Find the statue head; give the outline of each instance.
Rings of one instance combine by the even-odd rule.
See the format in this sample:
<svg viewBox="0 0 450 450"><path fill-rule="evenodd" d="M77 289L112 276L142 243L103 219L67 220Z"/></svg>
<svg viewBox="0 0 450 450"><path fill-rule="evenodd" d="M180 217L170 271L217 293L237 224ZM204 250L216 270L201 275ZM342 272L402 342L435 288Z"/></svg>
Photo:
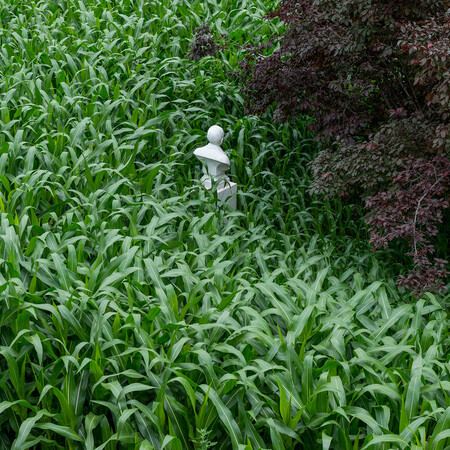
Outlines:
<svg viewBox="0 0 450 450"><path fill-rule="evenodd" d="M224 136L224 132L222 128L220 126L214 125L209 128L209 129L207 133L207 138L210 143L219 146L222 144Z"/></svg>

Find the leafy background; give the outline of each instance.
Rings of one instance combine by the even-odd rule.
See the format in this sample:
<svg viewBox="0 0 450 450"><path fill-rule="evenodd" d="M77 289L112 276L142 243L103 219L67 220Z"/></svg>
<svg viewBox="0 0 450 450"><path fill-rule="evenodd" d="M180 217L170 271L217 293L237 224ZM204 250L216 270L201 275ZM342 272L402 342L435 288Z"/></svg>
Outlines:
<svg viewBox="0 0 450 450"><path fill-rule="evenodd" d="M447 298L425 294L420 300L398 290L394 284L396 254L371 252L364 240L368 232L358 220L359 212L337 201L323 201L306 193L311 181L307 166L318 150L306 130L306 118L292 126L273 124L269 117L244 116L239 88L229 75L239 59L239 52L223 51L217 58L207 57L194 62L184 57L195 30L206 19L216 31L241 44L262 42L278 25L260 20L273 1L90 1L20 2L8 0L0 4L0 115L0 448L155 449L421 448L444 449L450 435L449 323ZM199 186L200 167L191 152L205 141L205 131L214 123L226 129L225 147L233 162L232 177L240 183L239 210L217 209L216 198Z"/></svg>

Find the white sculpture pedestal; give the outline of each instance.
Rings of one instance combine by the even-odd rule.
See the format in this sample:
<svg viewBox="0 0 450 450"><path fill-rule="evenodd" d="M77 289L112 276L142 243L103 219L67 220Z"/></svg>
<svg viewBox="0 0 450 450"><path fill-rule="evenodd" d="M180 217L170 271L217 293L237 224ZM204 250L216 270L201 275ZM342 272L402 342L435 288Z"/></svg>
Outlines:
<svg viewBox="0 0 450 450"><path fill-rule="evenodd" d="M217 189L217 193L219 201L219 205L225 203L235 209L237 208L237 200L236 196L237 190L237 184L231 181L225 172L230 169L230 161L228 157L223 151L221 147L223 140L224 132L221 127L215 125L209 128L207 135L209 142L206 146L199 148L194 151L194 155L202 162L204 175L201 179L203 186L210 191L214 182L219 182Z"/></svg>
<svg viewBox="0 0 450 450"><path fill-rule="evenodd" d="M228 182L226 185L218 188L217 193L218 198L220 201L220 203L225 203L234 209L237 209L237 196L236 198L237 190L237 183L232 182Z"/></svg>

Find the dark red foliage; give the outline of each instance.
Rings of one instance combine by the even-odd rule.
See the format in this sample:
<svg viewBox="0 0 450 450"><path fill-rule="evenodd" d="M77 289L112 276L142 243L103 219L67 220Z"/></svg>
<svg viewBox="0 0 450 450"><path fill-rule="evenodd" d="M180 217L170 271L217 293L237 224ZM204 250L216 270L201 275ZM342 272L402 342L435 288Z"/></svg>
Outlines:
<svg viewBox="0 0 450 450"><path fill-rule="evenodd" d="M215 56L217 52L226 48L227 47L226 40L226 36L214 34L207 24L203 24L199 27L195 29L195 34L193 41L189 45L189 50L187 54L188 57L193 60L197 60L209 55L210 56Z"/></svg>
<svg viewBox="0 0 450 450"><path fill-rule="evenodd" d="M268 55L261 47L250 50L240 66L239 75L244 83L247 113L261 113L274 104L276 120L285 120L303 113L315 118L312 127L325 145L312 165L314 177L311 191L331 196L360 196L371 211L368 221L374 246L385 245L394 238L406 239L411 245L415 267L409 275L400 279L400 284L420 292L426 289L443 288L446 260L432 260L434 249L432 243L444 210L449 204L448 170L450 149L450 0L281 0L277 9L268 15L268 19L278 17L288 25L286 33L279 38L277 50Z"/></svg>
<svg viewBox="0 0 450 450"><path fill-rule="evenodd" d="M389 241L399 238L407 240L412 250L407 254L412 257L416 267L413 272L406 277L400 277L400 284L412 288L418 294L426 290L443 289L445 286L441 280L450 274L445 268L447 261L440 259L429 260L434 251L434 247L430 239L438 233L438 223L443 222L442 210L449 207L449 202L445 195L450 189L450 160L441 156L436 156L430 161L420 158L405 158L402 165L406 168L398 173L392 178L396 189L379 193L372 197L367 198L366 205L372 211L367 221L371 228L371 242L375 248L386 248Z"/></svg>

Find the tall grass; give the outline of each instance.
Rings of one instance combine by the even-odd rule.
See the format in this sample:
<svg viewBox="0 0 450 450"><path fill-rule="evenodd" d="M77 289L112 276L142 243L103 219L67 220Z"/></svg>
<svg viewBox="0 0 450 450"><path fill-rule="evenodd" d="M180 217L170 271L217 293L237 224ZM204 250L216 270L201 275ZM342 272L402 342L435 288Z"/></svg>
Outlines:
<svg viewBox="0 0 450 450"><path fill-rule="evenodd" d="M443 450L449 445L450 413L449 317L447 299L429 294L417 301L396 290L388 264L357 238L365 234L351 207L312 198L306 193L309 181L307 166L316 148L302 121L292 126L272 124L268 119L243 116L242 98L229 75L240 55L230 52L194 63L183 57L195 28L206 19L217 32L228 32L235 41L256 43L275 26L259 20L273 2L248 0L108 1L6 2L0 4L0 127L0 448L139 449L288 449L295 448L350 449L426 448ZM205 131L214 123L226 129L225 147L233 161L232 176L239 184L239 210L217 209L215 196L199 186L200 168L191 152L204 143Z"/></svg>

